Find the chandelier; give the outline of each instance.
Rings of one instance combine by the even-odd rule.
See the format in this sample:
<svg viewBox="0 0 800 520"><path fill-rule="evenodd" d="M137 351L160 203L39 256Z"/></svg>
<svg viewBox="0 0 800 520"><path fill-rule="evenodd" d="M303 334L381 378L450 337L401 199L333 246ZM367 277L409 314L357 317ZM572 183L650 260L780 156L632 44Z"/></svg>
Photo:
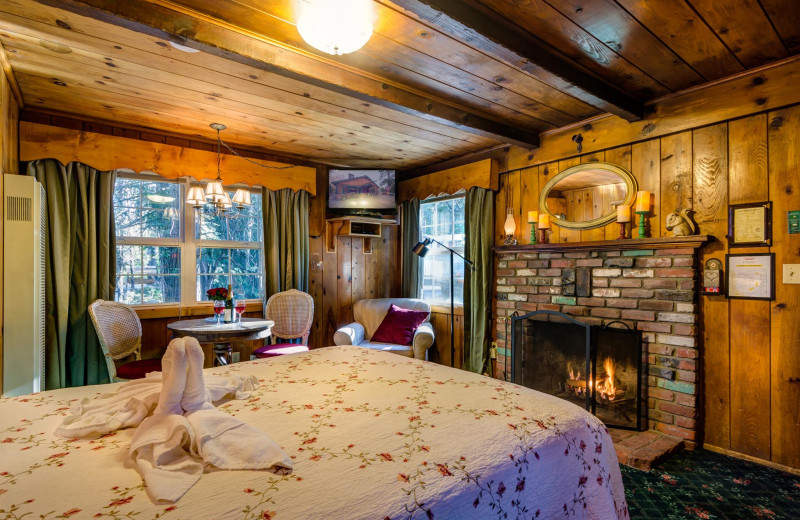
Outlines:
<svg viewBox="0 0 800 520"><path fill-rule="evenodd" d="M300 4L301 11L297 21L297 28L304 41L313 47L329 54L338 55L346 54L357 50L364 46L371 37L373 30L373 13L371 0L306 0Z"/></svg>
<svg viewBox="0 0 800 520"><path fill-rule="evenodd" d="M249 190L237 188L232 200L223 187L221 176L221 148L223 144L220 135L221 130L227 129L225 124L213 123L209 126L217 131L217 176L215 180L207 183L205 189L201 186L192 186L188 191L186 202L199 210L204 210L210 213L227 218L238 218L244 208L251 204L251 195ZM230 149L229 145L225 144L226 148Z"/></svg>

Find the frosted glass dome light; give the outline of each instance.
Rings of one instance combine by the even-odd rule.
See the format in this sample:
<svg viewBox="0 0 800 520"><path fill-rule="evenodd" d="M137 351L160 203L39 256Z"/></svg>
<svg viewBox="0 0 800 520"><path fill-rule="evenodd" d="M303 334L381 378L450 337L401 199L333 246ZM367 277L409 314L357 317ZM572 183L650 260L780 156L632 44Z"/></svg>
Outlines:
<svg viewBox="0 0 800 520"><path fill-rule="evenodd" d="M298 30L304 41L313 47L329 54L340 55L353 52L364 46L371 37L373 30L373 13L371 0L306 0L300 4L300 13L297 23Z"/></svg>

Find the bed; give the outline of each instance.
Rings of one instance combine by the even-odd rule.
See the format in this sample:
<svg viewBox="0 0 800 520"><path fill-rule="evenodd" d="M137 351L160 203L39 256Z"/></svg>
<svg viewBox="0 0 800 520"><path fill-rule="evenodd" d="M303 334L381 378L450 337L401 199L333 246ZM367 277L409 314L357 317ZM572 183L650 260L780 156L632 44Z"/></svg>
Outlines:
<svg viewBox="0 0 800 520"><path fill-rule="evenodd" d="M205 373L257 375L261 386L247 399L217 403L219 408L267 432L292 458L295 470L287 476L258 471L209 471L176 505L154 505L144 491L144 484L127 456L133 429L121 430L92 440L63 439L52 434L75 400L113 391L119 384L67 389L0 400L0 518L45 518L228 519L368 519L569 518L608 520L629 518L620 473L612 441L601 421L568 402L512 384L423 361L357 347L330 347L306 353L209 369Z"/></svg>

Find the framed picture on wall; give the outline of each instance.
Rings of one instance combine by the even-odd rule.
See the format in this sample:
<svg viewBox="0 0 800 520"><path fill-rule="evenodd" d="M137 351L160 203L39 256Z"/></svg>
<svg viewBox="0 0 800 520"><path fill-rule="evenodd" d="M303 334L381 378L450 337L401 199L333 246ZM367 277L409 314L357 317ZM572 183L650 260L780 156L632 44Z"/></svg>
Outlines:
<svg viewBox="0 0 800 520"><path fill-rule="evenodd" d="M771 202L762 202L758 203L729 205L729 228L728 232L729 246L734 247L771 246Z"/></svg>
<svg viewBox="0 0 800 520"><path fill-rule="evenodd" d="M756 254L726 254L726 286L728 298L737 299L774 300L775 284L774 273L775 253L758 253Z"/></svg>

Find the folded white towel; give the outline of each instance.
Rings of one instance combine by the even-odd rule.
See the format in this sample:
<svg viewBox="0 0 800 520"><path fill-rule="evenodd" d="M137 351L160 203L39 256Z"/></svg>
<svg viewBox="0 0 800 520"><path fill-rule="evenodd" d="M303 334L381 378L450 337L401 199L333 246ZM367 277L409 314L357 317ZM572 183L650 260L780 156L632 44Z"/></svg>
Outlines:
<svg viewBox="0 0 800 520"><path fill-rule="evenodd" d="M188 375L183 404L187 418L194 432L194 440L197 452L204 462L221 469L231 470L250 469L287 473L292 471L291 459L267 434L245 423L239 419L217 410L208 399L202 374L203 350L195 338L186 338L185 344L188 363Z"/></svg>
<svg viewBox="0 0 800 520"><path fill-rule="evenodd" d="M183 415L181 403L186 385L188 365L185 344L185 340L177 337L170 342L162 359L162 385L157 406L153 413L157 415Z"/></svg>
<svg viewBox="0 0 800 520"><path fill-rule="evenodd" d="M162 368L163 380L158 402L153 416L146 418L137 429L131 441L129 453L147 486L147 492L154 503L174 503L199 480L203 472L203 463L191 453L194 442L194 433L183 413L181 402L186 384L188 366L184 339L178 338L171 341L162 359Z"/></svg>
<svg viewBox="0 0 800 520"><path fill-rule="evenodd" d="M162 372L149 373L146 378L125 382L113 393L105 394L93 399L84 399L72 406L70 413L55 430L55 434L64 438L92 438L121 429L138 426L157 406L162 386ZM238 399L248 399L253 391L258 388L259 384L255 376L210 376L205 376L205 387L211 402L215 402L227 397Z"/></svg>

